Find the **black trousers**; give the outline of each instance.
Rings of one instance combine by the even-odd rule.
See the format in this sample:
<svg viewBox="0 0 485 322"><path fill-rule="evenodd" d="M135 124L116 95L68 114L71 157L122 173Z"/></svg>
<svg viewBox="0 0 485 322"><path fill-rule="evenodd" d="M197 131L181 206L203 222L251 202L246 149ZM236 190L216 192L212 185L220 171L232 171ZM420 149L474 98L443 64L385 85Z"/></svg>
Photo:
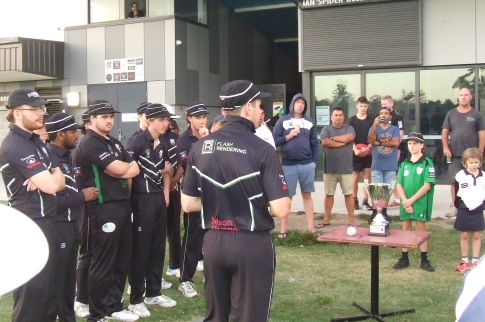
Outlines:
<svg viewBox="0 0 485 322"><path fill-rule="evenodd" d="M146 288L146 297L155 297L161 295L161 278L164 264L166 240L167 218L167 209L163 193L134 193L131 197L131 203L133 211L133 219L132 232L133 236L132 255L132 259L129 277L131 287L130 304L136 304L143 302L145 290Z"/></svg>
<svg viewBox="0 0 485 322"><path fill-rule="evenodd" d="M271 303L274 279L275 263L275 255L273 241L270 236L269 232L256 232L242 231L236 232L209 230L204 238L204 267L206 302L206 316L204 321L215 321L219 322L230 321L253 322L268 321Z"/></svg>
<svg viewBox="0 0 485 322"><path fill-rule="evenodd" d="M13 291L14 307L13 305L12 322L36 322L41 321L50 322L56 320L56 313L58 305L56 294L56 273L57 251L57 226L55 217L34 218L34 221L39 227L45 235L49 249L49 256L45 266L39 273L26 283Z"/></svg>
<svg viewBox="0 0 485 322"><path fill-rule="evenodd" d="M200 227L201 219L201 212L185 213L184 211L184 225L185 231L182 242L180 274L180 282L192 281L192 279L196 271L198 261L203 259L202 248L205 230Z"/></svg>
<svg viewBox="0 0 485 322"><path fill-rule="evenodd" d="M76 272L76 301L80 302L84 304L89 304L88 285L88 279L91 256L89 237L89 219L83 208L78 222L79 228L80 241L79 254Z"/></svg>
<svg viewBox="0 0 485 322"><path fill-rule="evenodd" d="M57 291L57 295L59 299L59 306L57 314L60 322L64 321L75 322L76 320L74 310L74 305L76 289L76 262L79 246L79 230L77 222L59 221L57 222L58 230L58 246L57 275L56 277L58 285Z"/></svg>
<svg viewBox="0 0 485 322"><path fill-rule="evenodd" d="M181 245L180 225L181 209L181 196L180 189L170 193L170 201L169 205L167 209L167 232L169 247L169 267L173 269L180 269Z"/></svg>
<svg viewBox="0 0 485 322"><path fill-rule="evenodd" d="M132 236L131 229L132 225L131 220L131 207L128 200L109 202L101 205L92 203L85 205L86 214L89 216L89 240L91 244L91 261L89 269L88 286L90 317L87 321L97 321L116 312L123 310L122 297L129 269L131 257Z"/></svg>

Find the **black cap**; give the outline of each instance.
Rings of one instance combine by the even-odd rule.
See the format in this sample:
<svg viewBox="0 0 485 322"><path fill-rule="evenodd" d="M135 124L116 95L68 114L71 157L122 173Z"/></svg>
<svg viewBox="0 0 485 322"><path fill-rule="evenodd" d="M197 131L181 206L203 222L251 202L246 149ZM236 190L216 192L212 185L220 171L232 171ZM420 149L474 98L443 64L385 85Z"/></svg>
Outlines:
<svg viewBox="0 0 485 322"><path fill-rule="evenodd" d="M82 114L81 119L83 124L88 123L86 122L90 122L88 111L86 111Z"/></svg>
<svg viewBox="0 0 485 322"><path fill-rule="evenodd" d="M117 111L115 111L113 107L108 101L104 100L95 100L90 106L89 104L88 112L89 116L94 115L107 114L120 113Z"/></svg>
<svg viewBox="0 0 485 322"><path fill-rule="evenodd" d="M194 103L190 103L187 109L187 116L195 116L207 114L210 114L207 110L204 104L200 102L192 102Z"/></svg>
<svg viewBox="0 0 485 322"><path fill-rule="evenodd" d="M155 104L151 104L148 106L146 108L145 114L146 118L165 117L170 117L175 116L168 109L167 107L162 104L156 103Z"/></svg>
<svg viewBox="0 0 485 322"><path fill-rule="evenodd" d="M424 143L424 139L422 134L417 132L412 132L408 134L407 140L413 140L419 143Z"/></svg>
<svg viewBox="0 0 485 322"><path fill-rule="evenodd" d="M10 93L6 107L8 109L12 109L18 107L22 105L26 105L34 107L42 107L49 102L42 100L37 92L31 89L25 89L21 88L13 91Z"/></svg>
<svg viewBox="0 0 485 322"><path fill-rule="evenodd" d="M148 106L152 104L153 103L147 102L143 102L145 103L140 103L138 107L136 108L137 114L142 114L146 112L147 105Z"/></svg>
<svg viewBox="0 0 485 322"><path fill-rule="evenodd" d="M213 122L224 122L225 120L225 116L222 114L220 114L216 116L213 120Z"/></svg>
<svg viewBox="0 0 485 322"><path fill-rule="evenodd" d="M267 98L273 96L270 94L265 92L261 92L254 84L249 81L245 80L236 80L225 84L222 89L220 93L220 100L222 109L227 110L232 110L240 108L246 104L251 102L257 99Z"/></svg>
<svg viewBox="0 0 485 322"><path fill-rule="evenodd" d="M82 126L77 124L73 116L62 112L54 114L45 120L46 133L55 133L60 131L75 130L85 128Z"/></svg>
<svg viewBox="0 0 485 322"><path fill-rule="evenodd" d="M384 109L386 109L390 111L391 113L392 111L390 106L383 106L382 105L381 110Z"/></svg>

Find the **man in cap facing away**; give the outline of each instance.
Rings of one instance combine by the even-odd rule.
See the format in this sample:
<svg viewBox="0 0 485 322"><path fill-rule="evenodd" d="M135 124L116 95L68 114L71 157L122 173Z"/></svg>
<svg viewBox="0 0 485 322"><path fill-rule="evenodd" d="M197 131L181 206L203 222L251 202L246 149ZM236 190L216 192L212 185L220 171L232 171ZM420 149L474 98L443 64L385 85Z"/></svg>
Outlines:
<svg viewBox="0 0 485 322"><path fill-rule="evenodd" d="M281 166L273 149L254 134L261 114L261 98L270 97L269 93L261 93L256 86L248 81L232 81L223 87L220 95L222 108L225 110L226 122L221 129L195 143L190 153L182 193L182 206L185 212L192 213L203 209L202 228L207 230L204 239L206 314L204 321L246 321L258 322L268 320L274 279L275 259L274 247L270 232L274 227L274 221L268 210L268 202L272 214L282 218L288 216L290 208L288 190Z"/></svg>

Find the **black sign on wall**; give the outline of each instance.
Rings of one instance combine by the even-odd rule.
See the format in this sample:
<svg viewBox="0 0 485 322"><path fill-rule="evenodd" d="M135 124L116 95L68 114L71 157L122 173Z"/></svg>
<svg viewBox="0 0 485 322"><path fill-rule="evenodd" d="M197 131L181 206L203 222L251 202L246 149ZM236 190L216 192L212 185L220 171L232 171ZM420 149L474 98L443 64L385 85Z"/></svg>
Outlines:
<svg viewBox="0 0 485 322"><path fill-rule="evenodd" d="M360 4L365 3L380 2L399 1L401 0L301 0L299 5L300 9L306 9L318 7L332 6L347 5Z"/></svg>

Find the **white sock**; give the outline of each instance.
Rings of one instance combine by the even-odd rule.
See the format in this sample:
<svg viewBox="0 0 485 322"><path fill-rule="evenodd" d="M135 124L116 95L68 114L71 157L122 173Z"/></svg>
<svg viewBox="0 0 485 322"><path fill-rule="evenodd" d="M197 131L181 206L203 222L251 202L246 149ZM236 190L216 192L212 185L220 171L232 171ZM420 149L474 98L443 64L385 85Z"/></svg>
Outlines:
<svg viewBox="0 0 485 322"><path fill-rule="evenodd" d="M467 257L462 257L462 261L466 262L467 264L469 262L469 258Z"/></svg>

